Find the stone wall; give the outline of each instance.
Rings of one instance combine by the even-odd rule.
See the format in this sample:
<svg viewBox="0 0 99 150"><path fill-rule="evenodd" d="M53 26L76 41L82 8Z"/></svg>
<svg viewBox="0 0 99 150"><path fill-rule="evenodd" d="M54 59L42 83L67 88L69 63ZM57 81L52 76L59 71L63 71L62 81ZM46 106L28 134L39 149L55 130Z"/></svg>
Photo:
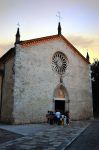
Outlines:
<svg viewBox="0 0 99 150"><path fill-rule="evenodd" d="M46 121L46 114L48 110L53 110L54 112L54 104L53 97L54 91L57 86L59 83L59 77L56 73L52 71L51 60L52 62L52 57L55 52L60 51L64 53L68 59L68 65L66 73L64 76L63 81L66 88L67 89L70 101L69 107L70 111L71 119L83 119L92 117L92 100L90 83L89 72L89 65L75 52L62 40L58 39L54 39L53 41L47 41L44 43L40 43L33 46L28 47L24 47L24 48L19 45L18 44L16 49L15 66L15 74L14 95L14 108L13 115L15 120L15 124L22 123L43 122Z"/></svg>
<svg viewBox="0 0 99 150"><path fill-rule="evenodd" d="M12 55L8 58L6 58L6 60L4 64L4 74L3 83L2 96L2 100L1 115L1 121L4 122L11 123L13 122L13 118L12 114L13 110L13 89L14 79L13 74L14 76L13 72L14 56Z"/></svg>

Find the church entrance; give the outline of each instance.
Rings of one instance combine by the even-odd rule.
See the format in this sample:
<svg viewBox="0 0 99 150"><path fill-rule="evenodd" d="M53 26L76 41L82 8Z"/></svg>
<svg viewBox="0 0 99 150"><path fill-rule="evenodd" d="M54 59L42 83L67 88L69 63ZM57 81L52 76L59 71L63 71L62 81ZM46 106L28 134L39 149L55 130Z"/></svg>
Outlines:
<svg viewBox="0 0 99 150"><path fill-rule="evenodd" d="M61 112L62 114L65 113L65 101L61 100L55 100L55 111L57 111L57 110Z"/></svg>
<svg viewBox="0 0 99 150"><path fill-rule="evenodd" d="M61 82L56 88L54 91L54 108L55 110L53 111L57 111L57 110L61 112L62 113L64 113L69 110L69 102L68 104L69 100L68 93L65 87Z"/></svg>

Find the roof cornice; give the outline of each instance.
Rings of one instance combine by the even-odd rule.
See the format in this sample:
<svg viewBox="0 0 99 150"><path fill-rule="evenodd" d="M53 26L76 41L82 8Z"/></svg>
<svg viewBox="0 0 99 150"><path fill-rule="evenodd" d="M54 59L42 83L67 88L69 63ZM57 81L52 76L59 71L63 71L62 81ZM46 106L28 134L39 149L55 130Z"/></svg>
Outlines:
<svg viewBox="0 0 99 150"><path fill-rule="evenodd" d="M62 34L60 35L55 35L38 38L34 39L32 39L19 42L21 43L19 44L23 47L28 47L34 45L38 45L38 44L46 42L51 40L58 39L63 39L66 44L70 47L71 47L71 49L79 55L83 60L89 64L91 63L76 49Z"/></svg>
<svg viewBox="0 0 99 150"><path fill-rule="evenodd" d="M23 47L28 47L34 45L38 45L38 44L50 41L50 40L61 39L70 47L71 47L72 50L77 54L86 62L89 64L91 63L76 49L62 34L60 35L53 35L39 38L33 39L22 41L20 41L19 45ZM0 59L1 60L6 57L7 57L8 54L11 53L12 50L13 52L14 48L11 48L8 52L3 55Z"/></svg>

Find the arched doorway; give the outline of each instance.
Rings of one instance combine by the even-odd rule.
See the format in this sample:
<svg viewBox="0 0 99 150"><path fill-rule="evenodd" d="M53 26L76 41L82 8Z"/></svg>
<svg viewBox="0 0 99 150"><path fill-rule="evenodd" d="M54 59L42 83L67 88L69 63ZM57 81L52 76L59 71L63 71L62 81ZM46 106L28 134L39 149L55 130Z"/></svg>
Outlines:
<svg viewBox="0 0 99 150"><path fill-rule="evenodd" d="M69 98L68 93L65 87L61 82L56 88L54 91L54 101L55 111L58 110L62 113L65 113L65 111L69 111Z"/></svg>

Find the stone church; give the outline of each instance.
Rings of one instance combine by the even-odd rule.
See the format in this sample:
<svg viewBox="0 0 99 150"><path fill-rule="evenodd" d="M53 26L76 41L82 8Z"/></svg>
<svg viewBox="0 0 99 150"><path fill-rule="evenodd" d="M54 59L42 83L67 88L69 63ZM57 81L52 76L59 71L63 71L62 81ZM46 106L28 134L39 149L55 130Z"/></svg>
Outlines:
<svg viewBox="0 0 99 150"><path fill-rule="evenodd" d="M68 110L69 111L71 120L90 119L93 115L92 97L91 88L91 82L89 74L90 72L90 65L88 53L86 58L64 37L61 33L61 26L59 21L58 26L58 34L39 38L22 41L20 39L20 34L19 27L17 30L15 44L16 45L12 48L5 54L0 58L0 121L2 122L15 124L34 123L46 122L46 115L48 111L54 111L58 110L62 113Z"/></svg>

